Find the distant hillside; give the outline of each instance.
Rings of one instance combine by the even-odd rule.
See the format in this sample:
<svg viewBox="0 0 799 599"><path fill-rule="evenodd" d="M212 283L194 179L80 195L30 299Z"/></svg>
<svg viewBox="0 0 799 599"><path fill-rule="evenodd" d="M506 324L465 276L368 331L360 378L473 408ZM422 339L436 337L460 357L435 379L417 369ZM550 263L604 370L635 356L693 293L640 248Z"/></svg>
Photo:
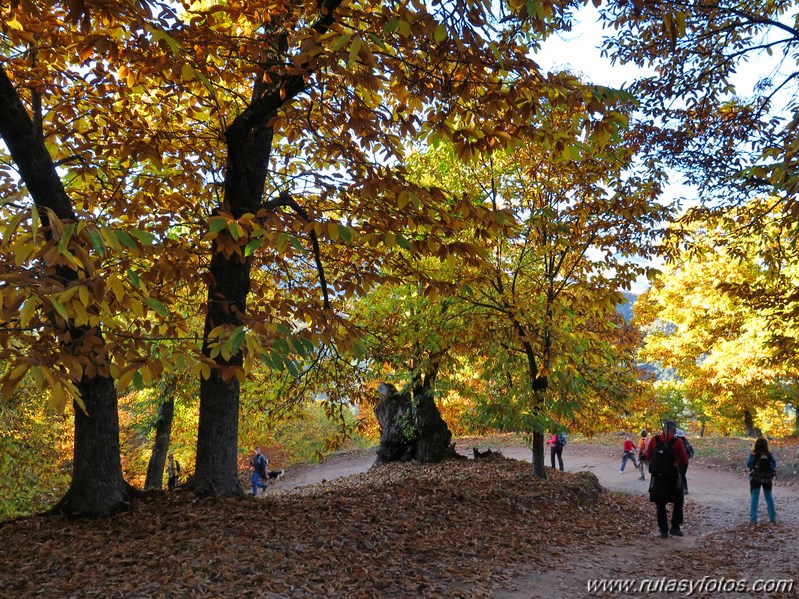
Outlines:
<svg viewBox="0 0 799 599"><path fill-rule="evenodd" d="M639 295L627 292L629 293L624 293L625 301L617 305L616 310L622 315L626 322L630 322L632 318L633 314L633 307Z"/></svg>

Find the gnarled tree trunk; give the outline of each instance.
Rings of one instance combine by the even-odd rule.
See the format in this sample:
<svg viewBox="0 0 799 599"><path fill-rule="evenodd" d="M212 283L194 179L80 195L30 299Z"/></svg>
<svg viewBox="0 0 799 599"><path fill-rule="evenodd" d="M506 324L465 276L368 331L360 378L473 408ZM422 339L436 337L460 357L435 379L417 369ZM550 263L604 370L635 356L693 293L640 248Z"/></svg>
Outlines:
<svg viewBox="0 0 799 599"><path fill-rule="evenodd" d="M374 410L381 428L381 438L376 460L380 463L415 460L424 463L432 463L439 462L454 453L451 446L451 433L442 418L433 398L432 390L425 391L412 400L408 393L399 393L392 385L383 382L378 389L382 397Z"/></svg>

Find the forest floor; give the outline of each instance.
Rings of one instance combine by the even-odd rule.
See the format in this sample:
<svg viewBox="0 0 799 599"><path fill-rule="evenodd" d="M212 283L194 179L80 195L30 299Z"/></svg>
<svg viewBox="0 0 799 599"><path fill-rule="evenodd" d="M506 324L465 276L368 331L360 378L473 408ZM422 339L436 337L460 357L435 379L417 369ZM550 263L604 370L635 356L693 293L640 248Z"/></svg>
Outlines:
<svg viewBox="0 0 799 599"><path fill-rule="evenodd" d="M547 481L531 477L530 450L502 439L458 439L458 450L469 455L473 446L503 453L489 459L450 460L438 465L396 464L374 467L373 449L334 454L320 463L293 467L261 497L243 500L201 499L184 490L152 493L134 504L130 512L102 520L68 521L37 516L0 526L0 597L263 597L268 599L319 597L492 597L496 599L547 597L799 597L799 505L795 463L783 460L774 490L779 523L768 524L761 498L761 525L748 524L748 488L742 455L724 457L714 454L691 462L683 538L658 539L654 506L646 499L647 485L629 462L625 474L619 474L619 448L607 444L571 443L564 450L565 473L549 470ZM791 590L754 590L757 584L777 585L778 579L795 581ZM601 582L629 586L628 590L588 588Z"/></svg>

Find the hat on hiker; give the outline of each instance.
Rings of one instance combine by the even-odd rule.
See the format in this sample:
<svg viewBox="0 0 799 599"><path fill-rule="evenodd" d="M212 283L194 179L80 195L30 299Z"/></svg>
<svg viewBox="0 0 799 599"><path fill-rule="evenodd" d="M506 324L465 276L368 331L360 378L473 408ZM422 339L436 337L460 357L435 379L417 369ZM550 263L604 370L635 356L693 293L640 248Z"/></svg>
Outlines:
<svg viewBox="0 0 799 599"><path fill-rule="evenodd" d="M664 431L672 430L672 431L677 429L676 422L675 422L671 420L668 420L664 421L662 426Z"/></svg>
<svg viewBox="0 0 799 599"><path fill-rule="evenodd" d="M648 433L646 429L642 429L640 435L643 437L647 436Z"/></svg>
<svg viewBox="0 0 799 599"><path fill-rule="evenodd" d="M677 429L676 434L677 437L684 437L684 431L681 429Z"/></svg>

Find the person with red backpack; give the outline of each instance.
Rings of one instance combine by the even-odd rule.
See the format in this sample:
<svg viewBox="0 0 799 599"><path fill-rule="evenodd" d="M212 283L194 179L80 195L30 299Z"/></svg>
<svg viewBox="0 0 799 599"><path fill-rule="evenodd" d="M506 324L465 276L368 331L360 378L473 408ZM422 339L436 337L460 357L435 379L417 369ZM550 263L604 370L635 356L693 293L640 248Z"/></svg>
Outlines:
<svg viewBox="0 0 799 599"><path fill-rule="evenodd" d="M656 504L658 526L661 538L672 536L682 537L683 511L684 497L679 467L688 464L688 458L683 443L676 435L677 427L674 421L668 420L663 423L662 432L651 439L647 447L646 456L651 477L649 490L650 500ZM674 505L671 518L671 526L669 528L667 506L670 502Z"/></svg>
<svg viewBox="0 0 799 599"><path fill-rule="evenodd" d="M761 437L756 440L753 451L749 455L747 463L749 470L750 492L750 520L751 524L757 524L760 491L762 487L770 523L776 523L776 511L772 491L772 482L775 476L777 464L775 457L769 450L767 440Z"/></svg>

